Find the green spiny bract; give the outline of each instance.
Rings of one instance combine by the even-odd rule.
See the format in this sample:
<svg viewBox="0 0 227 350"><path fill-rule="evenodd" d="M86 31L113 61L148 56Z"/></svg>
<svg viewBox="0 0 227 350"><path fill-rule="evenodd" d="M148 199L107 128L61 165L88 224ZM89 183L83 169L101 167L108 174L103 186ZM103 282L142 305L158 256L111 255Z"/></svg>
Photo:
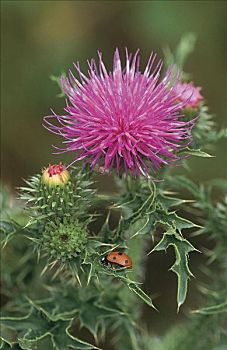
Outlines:
<svg viewBox="0 0 227 350"><path fill-rule="evenodd" d="M45 223L51 219L52 221L57 222L61 221L64 217L86 219L89 215L89 210L93 203L96 199L94 195L96 191L91 188L92 183L87 172L73 168L70 174L70 178L64 184L54 185L50 185L43 180L43 176L40 174L32 176L29 180L25 181L28 187L21 187L21 194L20 198L26 201L26 209L28 210L30 218L30 224L37 223L35 222Z"/></svg>
<svg viewBox="0 0 227 350"><path fill-rule="evenodd" d="M71 260L81 254L86 248L86 244L88 240L88 234L86 226L77 220L69 222L65 221L62 223L56 224L52 222L47 223L43 235L42 244L44 249L49 257L55 259L59 261L64 262Z"/></svg>

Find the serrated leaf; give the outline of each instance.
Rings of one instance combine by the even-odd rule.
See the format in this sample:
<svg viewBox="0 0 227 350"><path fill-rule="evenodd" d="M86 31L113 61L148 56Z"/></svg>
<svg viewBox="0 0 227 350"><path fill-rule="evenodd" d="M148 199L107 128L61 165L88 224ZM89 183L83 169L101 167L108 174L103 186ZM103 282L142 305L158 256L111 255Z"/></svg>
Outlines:
<svg viewBox="0 0 227 350"><path fill-rule="evenodd" d="M173 227L171 228L175 227L180 231L184 229L187 229L195 227L200 227L189 220L188 220L177 215L176 212L166 212L159 210L157 210L156 213L156 218L155 222L156 224L159 223L163 225L167 229Z"/></svg>
<svg viewBox="0 0 227 350"><path fill-rule="evenodd" d="M57 295L54 297L50 298L46 300L36 301L36 303L43 312L44 314L48 315L49 319L55 322L59 320L67 321L77 316L79 312L80 306L80 302L76 296L72 297L63 294L63 295L59 296Z"/></svg>
<svg viewBox="0 0 227 350"><path fill-rule="evenodd" d="M161 240L154 248L151 252L155 251L166 250L169 246L173 246L174 248L176 260L171 269L177 275L178 283L177 294L177 298L178 310L184 302L186 298L188 281L191 276L193 276L188 266L188 254L193 251L199 251L191 245L192 244L175 232L167 231L163 236Z"/></svg>
<svg viewBox="0 0 227 350"><path fill-rule="evenodd" d="M21 350L21 348L18 343L13 341L11 342L12 341L7 341L7 340L0 336L0 349L3 350Z"/></svg>
<svg viewBox="0 0 227 350"><path fill-rule="evenodd" d="M98 349L97 347L81 340L73 336L69 332L69 330L72 325L73 319L67 320L60 320L54 321L50 318L48 313L41 307L35 303L29 300L31 307L30 311L27 315L20 317L7 317L1 318L1 322L4 326L19 331L18 339L19 345L24 349L31 349L35 345L39 343L39 341L46 337L50 337L53 344L53 349L60 350L64 350L70 347L80 350Z"/></svg>
<svg viewBox="0 0 227 350"><path fill-rule="evenodd" d="M133 237L137 235L141 235L153 233L153 232L155 225L155 216L151 214L146 214L141 218L136 221L129 229L131 232L131 236Z"/></svg>
<svg viewBox="0 0 227 350"><path fill-rule="evenodd" d="M139 286L135 283L128 283L128 288L132 291L142 300L149 306L157 310L153 304L152 300Z"/></svg>
<svg viewBox="0 0 227 350"><path fill-rule="evenodd" d="M100 320L100 317L104 317L105 312L101 312L104 310L99 309L96 304L96 298L92 299L91 297L91 299L81 305L79 317L81 325L87 328L95 338L97 335L97 333Z"/></svg>
<svg viewBox="0 0 227 350"><path fill-rule="evenodd" d="M103 272L108 275L112 276L119 279L120 280L129 288L129 290L136 294L137 296L149 306L154 308L155 309L156 309L152 302L152 299L137 285L140 283L131 280L126 274L125 276L125 271L126 269L124 268L116 270L111 270L113 269L106 268Z"/></svg>
<svg viewBox="0 0 227 350"><path fill-rule="evenodd" d="M177 215L175 211L171 210L172 207L180 205L188 201L170 196L171 192L160 189L148 182L141 182L138 192L128 202L124 202L118 207L121 207L123 211L123 216L119 223L118 231L120 235L123 231L125 236L134 237L138 235L153 234L155 231L157 225L160 224L166 229L177 227L179 231L186 228L200 227L192 222Z"/></svg>
<svg viewBox="0 0 227 350"><path fill-rule="evenodd" d="M159 208L157 208L154 212L146 215L133 224L129 229L132 233L133 231L132 237L133 237L140 234L149 234L154 232L155 228L158 224L162 225L165 229L168 229L176 227L179 231L182 231L183 229L187 229L195 227L202 227L200 226L195 224L189 220L183 218L177 215L176 212L168 212Z"/></svg>
<svg viewBox="0 0 227 350"><path fill-rule="evenodd" d="M39 336L34 337L34 334L32 329L29 329L25 334L23 337L19 338L18 339L19 344L22 349L27 350L32 350L34 346L36 346L41 341L44 339L45 339L50 336L50 334L49 332L42 334ZM32 326L31 324L30 328ZM30 337L31 335L31 339Z"/></svg>
<svg viewBox="0 0 227 350"><path fill-rule="evenodd" d="M53 332L52 331L51 337L53 345L54 350L64 350L69 348L70 347L74 349L81 350L90 350L101 349L97 347L79 339L70 334L69 329L71 328L73 320L72 319L68 325L66 325L64 321L58 322L58 328L57 326Z"/></svg>
<svg viewBox="0 0 227 350"><path fill-rule="evenodd" d="M167 211L169 210L169 208L178 206L186 202L186 200L180 198L174 197L172 197L168 195L170 193L166 192L161 192L159 195L159 200L163 208Z"/></svg>
<svg viewBox="0 0 227 350"><path fill-rule="evenodd" d="M63 293L58 292L54 292L52 298L45 301L39 301L37 302L40 308L48 317L50 319L54 321L63 320L67 320L71 319L76 316L79 321L80 321L80 325L88 329L96 340L98 328L104 318L108 318L113 319L113 317L117 317L122 314L123 314L119 308L115 308L111 305L105 303L102 293L91 285L89 287L79 288L71 290L71 288L63 291Z"/></svg>

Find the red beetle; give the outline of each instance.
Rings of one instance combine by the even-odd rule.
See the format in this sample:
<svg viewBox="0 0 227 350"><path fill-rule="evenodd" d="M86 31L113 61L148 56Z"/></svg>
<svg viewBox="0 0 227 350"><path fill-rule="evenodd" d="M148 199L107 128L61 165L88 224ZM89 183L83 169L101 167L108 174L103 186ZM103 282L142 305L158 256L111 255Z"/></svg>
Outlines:
<svg viewBox="0 0 227 350"><path fill-rule="evenodd" d="M111 252L104 257L103 257L101 261L104 265L108 265L109 263L114 269L116 265L119 267L132 268L132 259L126 254L122 252L116 251L112 251L114 252Z"/></svg>

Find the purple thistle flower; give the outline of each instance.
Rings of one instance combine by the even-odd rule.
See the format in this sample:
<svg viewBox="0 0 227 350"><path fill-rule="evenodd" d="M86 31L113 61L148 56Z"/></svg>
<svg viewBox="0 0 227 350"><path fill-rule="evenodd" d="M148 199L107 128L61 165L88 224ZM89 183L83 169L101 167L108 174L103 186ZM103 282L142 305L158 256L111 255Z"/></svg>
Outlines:
<svg viewBox="0 0 227 350"><path fill-rule="evenodd" d="M123 70L118 49L116 49L113 61L113 72L108 72L103 62L101 53L99 53L99 63L98 68L93 58L89 63L88 77L81 72L78 62L75 67L81 79L77 79L70 70L68 78L62 76L61 83L64 91L68 98L65 115L53 115L45 117L45 125L47 129L61 136L66 147L58 152L75 152L74 162L82 159L90 164L92 168L99 166L103 172L115 168L118 174L130 171L134 176L142 174L148 175L154 172L164 165L169 165L179 159L176 151L182 149L191 142L191 131L196 119L183 122L181 112L187 102L181 102L177 94L172 92L180 77L176 78L176 71L172 68L167 70L164 77L160 79L162 64L160 60L154 68L155 54L151 54L144 72L140 72L139 63L140 58L137 51L134 56L126 52L126 64Z"/></svg>

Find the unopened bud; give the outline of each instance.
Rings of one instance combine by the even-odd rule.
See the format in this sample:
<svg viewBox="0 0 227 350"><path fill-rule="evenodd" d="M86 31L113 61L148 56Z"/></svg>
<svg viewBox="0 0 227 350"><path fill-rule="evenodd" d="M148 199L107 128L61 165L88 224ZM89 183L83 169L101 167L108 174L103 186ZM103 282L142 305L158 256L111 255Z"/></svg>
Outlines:
<svg viewBox="0 0 227 350"><path fill-rule="evenodd" d="M50 165L45 169L43 170L42 179L43 183L49 186L63 186L68 182L70 178L70 174L62 164L63 163L59 163L59 164Z"/></svg>

